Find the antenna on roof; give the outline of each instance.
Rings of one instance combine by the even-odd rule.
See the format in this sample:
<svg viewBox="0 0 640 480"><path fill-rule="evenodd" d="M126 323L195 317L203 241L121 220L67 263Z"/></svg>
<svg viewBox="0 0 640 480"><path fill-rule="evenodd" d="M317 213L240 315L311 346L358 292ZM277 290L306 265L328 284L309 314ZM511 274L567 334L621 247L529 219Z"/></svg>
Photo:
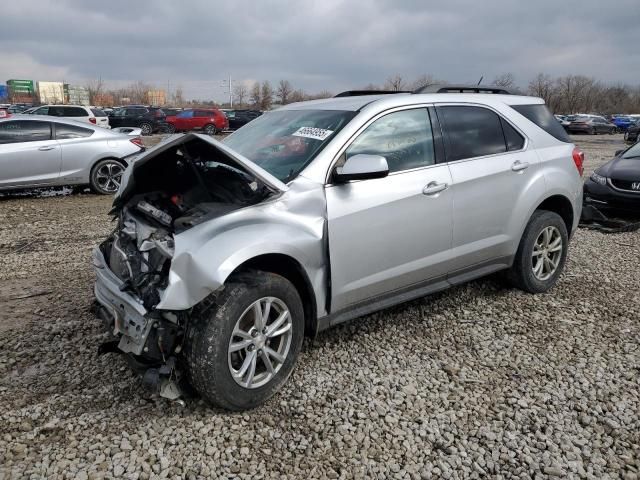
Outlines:
<svg viewBox="0 0 640 480"><path fill-rule="evenodd" d="M481 75L479 82L478 80L477 86L479 86L481 83L484 77L482 76Z"/></svg>

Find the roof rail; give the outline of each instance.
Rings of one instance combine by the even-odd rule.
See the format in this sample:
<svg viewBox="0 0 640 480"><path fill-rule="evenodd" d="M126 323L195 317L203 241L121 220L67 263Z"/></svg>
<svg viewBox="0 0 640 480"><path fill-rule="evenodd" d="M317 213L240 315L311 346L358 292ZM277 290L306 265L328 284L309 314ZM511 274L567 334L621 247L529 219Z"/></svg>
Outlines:
<svg viewBox="0 0 640 480"><path fill-rule="evenodd" d="M432 85L427 85L419 88L413 91L414 94L427 93L477 93L500 94L505 94L509 95L514 93L513 92L503 87L499 86L473 85L457 85L436 84Z"/></svg>
<svg viewBox="0 0 640 480"><path fill-rule="evenodd" d="M349 90L351 91L346 91L336 94L333 98L344 97L362 96L371 95L391 94L408 93L413 93L410 91L402 91L380 90Z"/></svg>

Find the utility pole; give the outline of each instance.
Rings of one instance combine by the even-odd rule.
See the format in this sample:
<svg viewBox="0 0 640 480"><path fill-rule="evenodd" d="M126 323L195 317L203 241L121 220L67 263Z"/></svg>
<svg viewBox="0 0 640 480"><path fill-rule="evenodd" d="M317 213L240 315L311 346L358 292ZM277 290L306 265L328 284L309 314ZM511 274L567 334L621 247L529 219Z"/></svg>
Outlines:
<svg viewBox="0 0 640 480"><path fill-rule="evenodd" d="M222 87L228 87L229 99L230 108L233 108L233 102L232 87L233 83L231 75L227 77L229 78L222 81Z"/></svg>

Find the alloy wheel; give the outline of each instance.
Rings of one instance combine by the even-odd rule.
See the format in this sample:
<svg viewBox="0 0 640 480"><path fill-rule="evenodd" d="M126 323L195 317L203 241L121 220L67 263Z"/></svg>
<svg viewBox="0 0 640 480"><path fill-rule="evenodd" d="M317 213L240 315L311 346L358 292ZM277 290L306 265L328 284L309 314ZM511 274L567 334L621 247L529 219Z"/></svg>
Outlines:
<svg viewBox="0 0 640 480"><path fill-rule="evenodd" d="M556 271L562 257L563 249L563 241L559 230L554 226L547 226L539 234L534 244L532 258L532 268L534 276L541 281L545 281L552 277Z"/></svg>
<svg viewBox="0 0 640 480"><path fill-rule="evenodd" d="M122 175L124 171L124 167L118 162L108 162L110 163L105 163L98 168L95 174L96 185L105 192L111 193L115 193L120 186Z"/></svg>
<svg viewBox="0 0 640 480"><path fill-rule="evenodd" d="M235 324L228 347L228 366L234 380L241 386L248 389L253 389L261 387L271 381L282 367L290 350L293 335L292 328L293 324L289 310L285 303L276 297L263 297L252 303L243 313Z"/></svg>

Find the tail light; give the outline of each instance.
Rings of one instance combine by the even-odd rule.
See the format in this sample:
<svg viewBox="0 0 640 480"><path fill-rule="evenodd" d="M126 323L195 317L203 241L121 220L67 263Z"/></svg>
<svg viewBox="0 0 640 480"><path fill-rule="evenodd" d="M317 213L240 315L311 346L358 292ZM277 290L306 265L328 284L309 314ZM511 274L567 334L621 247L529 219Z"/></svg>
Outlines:
<svg viewBox="0 0 640 480"><path fill-rule="evenodd" d="M130 139L130 142L141 148L144 148L144 145L142 140L140 137L136 137L132 139Z"/></svg>
<svg viewBox="0 0 640 480"><path fill-rule="evenodd" d="M572 154L573 160L578 171L581 177L583 175L584 167L584 154L578 147L574 147Z"/></svg>
<svg viewBox="0 0 640 480"><path fill-rule="evenodd" d="M96 124L96 118L94 117L90 117L89 120L90 123L95 124Z"/></svg>

